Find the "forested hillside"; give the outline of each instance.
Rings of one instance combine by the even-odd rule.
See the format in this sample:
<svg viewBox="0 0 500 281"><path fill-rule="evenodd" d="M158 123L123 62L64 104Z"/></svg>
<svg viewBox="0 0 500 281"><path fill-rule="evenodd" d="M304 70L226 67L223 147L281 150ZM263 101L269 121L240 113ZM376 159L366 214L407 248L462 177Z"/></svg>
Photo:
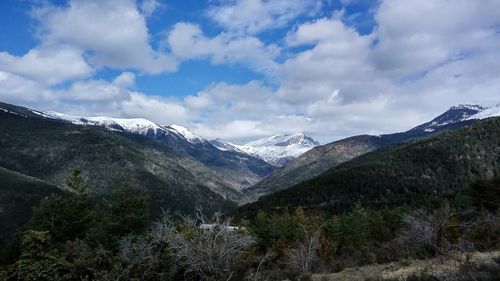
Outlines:
<svg viewBox="0 0 500 281"><path fill-rule="evenodd" d="M10 237L19 226L27 222L31 216L33 207L37 206L42 199L52 194L61 194L64 192L57 187L49 184L38 179L31 177L0 167L0 237L3 237L0 241L0 250L1 252L3 242L8 241Z"/></svg>
<svg viewBox="0 0 500 281"><path fill-rule="evenodd" d="M392 146L363 155L328 171L313 179L262 198L257 202L241 207L243 213L252 213L258 210L291 209L302 207L308 209L319 209L335 212L347 210L356 202L361 202L365 206L373 207L394 206L406 204L415 206L430 204L434 199L454 194L478 179L485 179L500 175L500 118L492 118L464 128L448 132L429 139Z"/></svg>
<svg viewBox="0 0 500 281"><path fill-rule="evenodd" d="M451 107L449 110L430 121L404 132L379 135L360 135L346 138L313 148L290 162L282 168L275 171L260 182L244 190L244 193L255 200L259 197L277 191L282 190L307 180L311 179L332 168L342 163L374 150L395 144L432 137L442 132L459 128L475 123L478 119L467 119L471 116L478 114L478 110L473 110L466 106Z"/></svg>
<svg viewBox="0 0 500 281"><path fill-rule="evenodd" d="M224 199L238 200L242 195L230 187L224 179L188 155L172 150L144 136L130 136L98 127L74 125L70 123L31 117L22 113L16 114L0 111L0 166L41 179L51 184L62 186L67 175L75 168L81 168L83 178L87 181L90 195L95 197L108 196L113 188L127 181L139 192L143 192L151 195L154 214L160 214L161 210L184 213L191 213L193 209L200 208L208 213L221 210L234 205Z"/></svg>

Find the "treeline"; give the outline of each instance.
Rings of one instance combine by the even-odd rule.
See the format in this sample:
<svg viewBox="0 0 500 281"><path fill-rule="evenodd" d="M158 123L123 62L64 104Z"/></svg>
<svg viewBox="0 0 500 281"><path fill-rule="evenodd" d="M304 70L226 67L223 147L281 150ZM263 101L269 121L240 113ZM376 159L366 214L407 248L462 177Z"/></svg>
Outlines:
<svg viewBox="0 0 500 281"><path fill-rule="evenodd" d="M149 218L150 199L125 184L116 189L111 197L97 202L90 199L86 192L87 188L78 169L67 178L67 188L73 191L70 196L54 195L41 202L34 210L31 220L18 233L2 256L0 280L285 280L309 280L312 272L336 272L348 267L418 258L428 258L454 253L500 249L500 179L477 182L451 201L444 200L434 209L417 209L405 207L375 209L366 209L359 203L354 204L349 211L332 215L306 212L300 208L288 213L275 214L260 212L249 218L236 223L219 215L208 218L199 212L193 217L175 217L165 214L161 220L151 224ZM486 275L491 281L496 271Z"/></svg>

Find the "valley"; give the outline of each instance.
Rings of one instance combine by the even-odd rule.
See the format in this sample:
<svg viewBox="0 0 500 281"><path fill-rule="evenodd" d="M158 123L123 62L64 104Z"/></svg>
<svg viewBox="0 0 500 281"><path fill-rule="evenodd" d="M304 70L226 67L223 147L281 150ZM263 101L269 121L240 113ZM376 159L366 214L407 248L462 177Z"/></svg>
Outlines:
<svg viewBox="0 0 500 281"><path fill-rule="evenodd" d="M500 174L499 158L500 152L500 106L463 105L453 107L433 120L405 132L375 136L359 135L322 145L304 134L275 136L240 146L220 139L207 140L178 125L160 125L145 119L125 119L106 117L78 117L52 112L42 112L2 102L0 114L0 174L2 195L0 199L2 234L6 242L0 252L10 253L20 228L33 226L32 211L37 217L51 200L63 204L67 200L90 200L86 204L105 217L111 211L104 202L114 202L117 192L132 192L130 199L148 203L149 221L165 220L166 216L176 221L195 213L216 225L222 218L209 219L213 215L233 216L258 238L256 247L273 251L279 257L276 243L301 239L320 239L309 232L316 228L325 240L334 235L346 236L346 242L338 242L337 254L346 255L353 239L363 241L378 241L394 248L388 238L404 234L405 229L394 216L410 216L419 209L430 210L450 204L462 215L462 204L470 204L470 189L477 181L497 178ZM333 230L340 227L360 227L378 231L375 227L387 228L388 233L370 234L359 238L349 231ZM85 198L68 185L68 176L76 169L81 170L80 181L85 183ZM491 195L472 200L485 200L490 208L496 208L498 195L493 190ZM91 231L96 227L108 232L105 221L94 221ZM355 261L339 260L346 266L361 265L363 261ZM393 255L396 260L406 255L394 251ZM465 230L457 229L464 237L471 235ZM268 233L270 223L274 234ZM494 224L490 238L498 225Z"/></svg>

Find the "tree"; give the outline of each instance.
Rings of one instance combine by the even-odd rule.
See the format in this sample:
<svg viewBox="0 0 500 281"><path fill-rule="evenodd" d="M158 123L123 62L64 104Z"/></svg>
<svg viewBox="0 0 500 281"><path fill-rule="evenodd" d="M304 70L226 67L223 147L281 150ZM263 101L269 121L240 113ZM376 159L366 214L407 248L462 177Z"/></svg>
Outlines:
<svg viewBox="0 0 500 281"><path fill-rule="evenodd" d="M303 241L299 241L297 246L287 252L288 261L290 265L301 272L310 272L314 263L318 258L317 250L318 251L320 247L320 242L319 240L320 232L318 231L312 234L307 235Z"/></svg>
<svg viewBox="0 0 500 281"><path fill-rule="evenodd" d="M81 175L81 171L79 168L75 168L68 177L65 182L68 189L76 193L76 194L81 195L85 194L86 190L86 185Z"/></svg>
<svg viewBox="0 0 500 281"><path fill-rule="evenodd" d="M472 184L467 193L475 207L484 208L490 211L497 211L500 207L500 178L495 178L488 181L481 180L476 182Z"/></svg>
<svg viewBox="0 0 500 281"><path fill-rule="evenodd" d="M237 280L236 274L235 265L243 256L246 251L253 242L253 238L243 229L235 229L231 227L230 220L223 220L218 213L211 218L206 218L199 213L196 219L185 218L183 222L184 229L176 228L171 220L165 218L162 222L155 224L150 232L157 244L167 245L177 264L181 265L185 273L184 277L191 275L197 276L201 280ZM213 227L205 228L199 227L200 222Z"/></svg>
<svg viewBox="0 0 500 281"><path fill-rule="evenodd" d="M110 234L117 239L129 234L139 234L145 230L149 225L150 213L150 200L149 196L138 194L129 183L125 183L114 191L110 202L109 203L109 212L108 217Z"/></svg>
<svg viewBox="0 0 500 281"><path fill-rule="evenodd" d="M80 170L75 169L66 180L67 188L75 192L64 196L53 195L41 202L39 206L34 209L32 218L29 224L30 228L41 231L49 231L50 235L54 241L61 242L78 238L84 238L89 228L92 226L95 219L95 214L93 210L93 205L85 190L85 184L81 176Z"/></svg>

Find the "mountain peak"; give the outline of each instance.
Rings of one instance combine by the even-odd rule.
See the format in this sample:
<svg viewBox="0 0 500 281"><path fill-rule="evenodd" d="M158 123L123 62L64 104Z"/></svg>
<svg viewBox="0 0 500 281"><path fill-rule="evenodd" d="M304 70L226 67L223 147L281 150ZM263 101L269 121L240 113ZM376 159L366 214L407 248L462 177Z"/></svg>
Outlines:
<svg viewBox="0 0 500 281"><path fill-rule="evenodd" d="M173 129L169 131L172 131L180 135L187 140L192 143L201 143L206 142L206 140L199 136L193 133L188 129L185 127L179 125L173 124L168 126L167 125L167 129Z"/></svg>
<svg viewBox="0 0 500 281"><path fill-rule="evenodd" d="M123 131L140 134L146 135L147 134L156 134L158 130L162 130L162 127L151 121L143 118L115 118L104 116L85 117L69 115L58 112L52 111L40 112L32 110L32 112L41 116L48 118L62 120L70 122L74 124L81 125L102 126L107 128L111 130Z"/></svg>
<svg viewBox="0 0 500 281"><path fill-rule="evenodd" d="M278 166L282 166L292 159L297 157L316 146L320 143L312 138L307 136L303 133L295 133L293 134L288 134L276 135L250 142L244 145L238 146L236 147L249 154L256 156L273 165Z"/></svg>
<svg viewBox="0 0 500 281"><path fill-rule="evenodd" d="M431 121L414 128L418 130L422 130L426 132L434 132L437 128L450 125L457 123L462 122L473 120L485 119L491 117L495 117L500 116L500 102L488 101L490 102L476 102L458 105L450 107L448 110Z"/></svg>

